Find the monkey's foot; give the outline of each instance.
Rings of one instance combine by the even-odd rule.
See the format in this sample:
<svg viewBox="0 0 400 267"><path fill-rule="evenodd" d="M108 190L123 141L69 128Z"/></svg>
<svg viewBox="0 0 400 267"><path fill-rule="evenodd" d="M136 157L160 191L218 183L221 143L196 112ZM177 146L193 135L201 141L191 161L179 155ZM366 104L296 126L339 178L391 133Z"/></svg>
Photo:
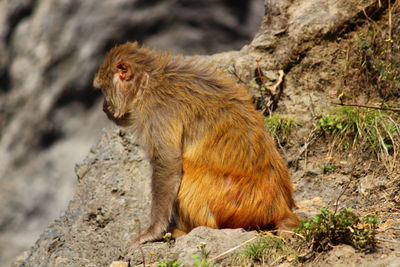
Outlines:
<svg viewBox="0 0 400 267"><path fill-rule="evenodd" d="M285 217L276 225L278 230L292 230L298 226L300 225L300 221L297 215L292 211L288 211Z"/></svg>
<svg viewBox="0 0 400 267"><path fill-rule="evenodd" d="M176 238L187 234L188 233L184 231L176 228L172 230L171 233L173 238L176 239Z"/></svg>
<svg viewBox="0 0 400 267"><path fill-rule="evenodd" d="M134 238L132 244L128 250L128 258L132 258L131 257L135 252L135 251L139 249L141 245L147 242L156 240L161 239L162 236L160 235L156 235L153 233L149 231L146 231Z"/></svg>

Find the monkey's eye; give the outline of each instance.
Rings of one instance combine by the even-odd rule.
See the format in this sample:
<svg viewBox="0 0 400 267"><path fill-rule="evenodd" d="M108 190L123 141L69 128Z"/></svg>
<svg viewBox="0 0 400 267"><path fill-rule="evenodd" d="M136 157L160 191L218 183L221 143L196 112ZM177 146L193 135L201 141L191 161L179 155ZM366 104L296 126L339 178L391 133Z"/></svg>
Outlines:
<svg viewBox="0 0 400 267"><path fill-rule="evenodd" d="M123 63L119 63L117 66L118 69L125 71L127 70L127 66Z"/></svg>

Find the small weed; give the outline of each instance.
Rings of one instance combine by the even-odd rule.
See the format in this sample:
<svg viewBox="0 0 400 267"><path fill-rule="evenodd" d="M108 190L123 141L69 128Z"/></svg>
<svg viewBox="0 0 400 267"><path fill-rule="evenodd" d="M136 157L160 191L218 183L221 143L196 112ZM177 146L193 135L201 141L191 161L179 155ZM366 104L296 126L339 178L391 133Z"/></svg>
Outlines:
<svg viewBox="0 0 400 267"><path fill-rule="evenodd" d="M262 261L264 256L271 250L275 250L280 251L282 250L284 246L284 242L281 238L277 237L269 236L265 236L250 244L246 246L243 252L244 257L248 259L250 259L254 261Z"/></svg>
<svg viewBox="0 0 400 267"><path fill-rule="evenodd" d="M172 234L168 232L161 238L168 244L168 246L172 247L171 246L173 245L174 241L173 237L172 239Z"/></svg>
<svg viewBox="0 0 400 267"><path fill-rule="evenodd" d="M237 256L233 265L248 266L252 266L256 264L260 264L264 266L264 264L269 265L273 265L277 263L281 260L287 257L290 253L288 248L284 240L280 237L274 235L270 233L266 233L257 240L246 245L241 252Z"/></svg>
<svg viewBox="0 0 400 267"><path fill-rule="evenodd" d="M321 167L321 168L324 174L331 172L337 169L339 167L333 164L326 164Z"/></svg>
<svg viewBox="0 0 400 267"><path fill-rule="evenodd" d="M392 156L392 161L396 161L396 157L400 146L400 128L399 124L400 120L400 116L393 112L377 110L371 110L354 107L340 107L335 109L329 114L323 116L319 121L315 129L321 133L332 136L333 140L331 150L335 148L343 151L349 149L359 149L360 152L372 152L382 161L387 161L389 156Z"/></svg>
<svg viewBox="0 0 400 267"><path fill-rule="evenodd" d="M368 215L362 218L355 214L351 209L347 209L337 214L332 213L326 209L321 209L319 213L313 218L308 220L302 221L301 225L294 230L296 232L304 236L306 240L310 243L311 249L316 252L321 252L331 249L334 245L343 244L347 244L364 251L373 251L376 245L375 234L376 236L377 220L376 216Z"/></svg>
<svg viewBox="0 0 400 267"><path fill-rule="evenodd" d="M195 254L197 255L193 255L190 257L194 260L193 264L194 266L205 267L212 266L208 261L208 260L203 258L199 255Z"/></svg>
<svg viewBox="0 0 400 267"><path fill-rule="evenodd" d="M162 237L164 241L168 243L171 242L172 238L172 234L168 232L166 233L164 233L166 234Z"/></svg>
<svg viewBox="0 0 400 267"><path fill-rule="evenodd" d="M205 267L213 266L208 260L210 252L206 250L206 245L205 243L201 243L197 246L200 255L196 254L197 255L193 255L190 257L194 260L193 264L194 266Z"/></svg>
<svg viewBox="0 0 400 267"><path fill-rule="evenodd" d="M181 266L181 263L177 261L173 260L171 261L164 261L157 264L156 267L177 267Z"/></svg>
<svg viewBox="0 0 400 267"><path fill-rule="evenodd" d="M270 132L278 142L282 145L287 142L292 131L296 124L295 120L292 118L283 116L281 115L275 114L270 117L268 117L264 118L264 122L266 126Z"/></svg>

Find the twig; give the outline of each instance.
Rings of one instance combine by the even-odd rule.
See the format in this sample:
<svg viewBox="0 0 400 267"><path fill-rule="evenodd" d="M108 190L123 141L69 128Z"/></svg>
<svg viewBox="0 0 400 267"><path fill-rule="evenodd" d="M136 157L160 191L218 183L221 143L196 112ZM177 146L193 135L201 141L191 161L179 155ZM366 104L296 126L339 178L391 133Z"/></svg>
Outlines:
<svg viewBox="0 0 400 267"><path fill-rule="evenodd" d="M392 14L391 1L389 0L388 3L388 8L389 12L388 17L388 25L389 27L388 32L389 36L388 41L391 42L392 42Z"/></svg>
<svg viewBox="0 0 400 267"><path fill-rule="evenodd" d="M377 238L375 239L379 241L393 243L400 244L400 241L392 240L385 239L381 238Z"/></svg>
<svg viewBox="0 0 400 267"><path fill-rule="evenodd" d="M269 266L275 266L275 264L282 260L282 259L286 257L287 256L283 255L279 257L272 262ZM265 264L261 265L264 266L264 265Z"/></svg>
<svg viewBox="0 0 400 267"><path fill-rule="evenodd" d="M288 156L284 148L281 144L279 137L275 132L273 135L276 140L276 142L279 147L283 153L285 158L288 159Z"/></svg>
<svg viewBox="0 0 400 267"><path fill-rule="evenodd" d="M374 25L378 30L379 32L383 32L382 31L380 27L373 19L369 17L365 9L363 8L362 7L362 11L365 16L367 20L374 24ZM379 0L379 8L381 8L381 5Z"/></svg>
<svg viewBox="0 0 400 267"><path fill-rule="evenodd" d="M279 85L283 82L284 72L283 70L279 70L278 73L279 73L279 77L277 82L271 87L271 91L275 94L276 94L276 90L278 86L281 86Z"/></svg>
<svg viewBox="0 0 400 267"><path fill-rule="evenodd" d="M259 237L257 236L256 236L252 238L232 248L214 257L210 259L210 261L214 261L219 258L224 256L235 250L252 241L256 239L257 238Z"/></svg>
<svg viewBox="0 0 400 267"><path fill-rule="evenodd" d="M314 128L313 130L311 130L308 136L305 141L304 145L301 148L295 160L297 163L304 152L305 154L305 165L307 165L308 148L316 139L316 133Z"/></svg>
<svg viewBox="0 0 400 267"><path fill-rule="evenodd" d="M310 107L311 117L314 118L316 117L315 112L315 108L314 103L312 98L311 93L308 94L310 101Z"/></svg>
<svg viewBox="0 0 400 267"><path fill-rule="evenodd" d="M388 40L391 42L393 41L392 38L392 26L393 28L392 22L392 18L393 14L392 14L398 3L398 1L394 1L393 5L391 5L391 1L388 1L388 8L389 12L388 13L388 25L389 27L388 32L389 36Z"/></svg>
<svg viewBox="0 0 400 267"><path fill-rule="evenodd" d="M222 257L230 253L248 243L259 237L257 236L254 237L230 249L210 259L210 262L217 260L217 259ZM305 237L299 234L292 231L284 230L274 230L270 231L267 231L271 233L274 232L279 232L292 234L299 237L304 240L305 240Z"/></svg>
<svg viewBox="0 0 400 267"><path fill-rule="evenodd" d="M242 84L246 84L243 80L237 73L236 66L234 65L232 65L233 71L230 72L240 81L238 82L241 82Z"/></svg>
<svg viewBox="0 0 400 267"><path fill-rule="evenodd" d="M351 106L365 108L381 110L387 110L396 112L400 112L400 108L388 107L383 107L373 106L357 104L346 104L344 103L330 102L335 105L346 106Z"/></svg>
<svg viewBox="0 0 400 267"><path fill-rule="evenodd" d="M282 230L276 229L278 230L272 230L267 232L277 232L288 233L299 237L304 240L305 240L305 237L295 232L287 230Z"/></svg>
<svg viewBox="0 0 400 267"><path fill-rule="evenodd" d="M140 248L140 250L142 258L143 263L143 267L147 267L146 266L145 258L142 246L138 247Z"/></svg>
<svg viewBox="0 0 400 267"><path fill-rule="evenodd" d="M261 58L257 58L259 59L256 59L257 66L257 70L261 83L262 87L265 87L265 83L263 75L261 69L259 62L261 61Z"/></svg>
<svg viewBox="0 0 400 267"><path fill-rule="evenodd" d="M279 73L279 77L277 82L273 85L269 87L265 86L264 84L264 80L261 80L263 88L268 88L270 92L271 94L270 99L265 107L262 111L262 112L265 116L268 108L268 114L272 114L272 110L274 110L277 106L278 100L280 99L282 92L282 87L280 87L283 81L284 75L285 74L283 70L279 70L278 73ZM267 101L267 97L269 96L265 96L264 101L265 104ZM258 70L261 75L261 71L258 64Z"/></svg>
<svg viewBox="0 0 400 267"><path fill-rule="evenodd" d="M400 228L396 227L388 227L384 229L379 228L379 229L376 230L379 232L385 232L389 230L400 231Z"/></svg>
<svg viewBox="0 0 400 267"><path fill-rule="evenodd" d="M346 190L347 190L349 186L351 181L349 181L346 185L342 191L339 195L335 202L335 210L333 214L335 216L337 212L339 204L338 204L340 199L344 194Z"/></svg>

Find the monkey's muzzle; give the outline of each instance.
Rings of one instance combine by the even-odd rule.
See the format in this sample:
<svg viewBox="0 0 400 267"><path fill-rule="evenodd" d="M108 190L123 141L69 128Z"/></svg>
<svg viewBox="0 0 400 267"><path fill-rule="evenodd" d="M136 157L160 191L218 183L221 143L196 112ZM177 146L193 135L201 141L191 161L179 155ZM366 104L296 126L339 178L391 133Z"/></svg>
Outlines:
<svg viewBox="0 0 400 267"><path fill-rule="evenodd" d="M115 121L116 119L113 114L110 110L108 102L104 99L103 104L103 112L107 115L108 119Z"/></svg>
<svg viewBox="0 0 400 267"><path fill-rule="evenodd" d="M103 110L104 112L110 120L114 121L117 125L124 126L125 126L127 122L126 120L127 114L122 114L122 116L118 115L120 114L115 114L113 110L113 107L109 105L108 101L105 99L104 98L103 105Z"/></svg>

